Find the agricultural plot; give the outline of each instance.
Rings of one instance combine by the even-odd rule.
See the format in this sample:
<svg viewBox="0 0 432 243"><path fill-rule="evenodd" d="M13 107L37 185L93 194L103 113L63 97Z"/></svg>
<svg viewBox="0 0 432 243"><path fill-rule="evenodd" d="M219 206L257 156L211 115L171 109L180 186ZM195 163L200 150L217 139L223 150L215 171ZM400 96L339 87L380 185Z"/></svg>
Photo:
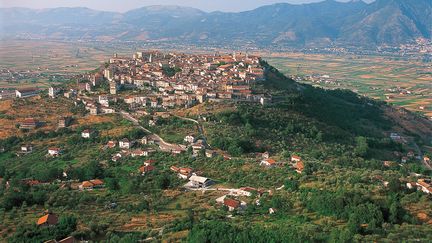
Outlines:
<svg viewBox="0 0 432 243"><path fill-rule="evenodd" d="M360 94L374 98L387 101L390 103L404 107L412 111L420 112L432 118L432 64L414 60L404 60L391 57L353 56L319 55L295 53L287 53L282 55L276 54L270 55L265 58L269 63L277 68L286 75L302 76L311 75L315 75L319 76L328 75L332 80L336 80L338 84L330 83L324 83L316 84L324 88L344 88L352 90ZM310 80L305 82L312 83Z"/></svg>

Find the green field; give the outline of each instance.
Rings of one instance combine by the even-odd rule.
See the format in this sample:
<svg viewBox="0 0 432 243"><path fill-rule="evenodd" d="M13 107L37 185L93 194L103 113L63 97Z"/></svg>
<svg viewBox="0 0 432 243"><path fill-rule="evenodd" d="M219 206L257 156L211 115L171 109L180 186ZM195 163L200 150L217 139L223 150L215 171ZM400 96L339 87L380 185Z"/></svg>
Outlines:
<svg viewBox="0 0 432 243"><path fill-rule="evenodd" d="M336 79L340 83L340 87L333 84L319 84L321 87L333 89L334 88L345 88L370 97L387 101L393 104L402 106L410 110L422 112L428 116L432 116L432 64L414 60L404 60L396 58L385 57L359 56L348 55L344 56L289 53L281 55L273 55L265 58L271 64L287 75L296 75L303 76L316 74L323 75L329 75L331 79ZM387 89L397 87L411 91L411 94L390 93ZM389 100L385 97L390 95L392 96ZM422 105L424 109L419 109Z"/></svg>

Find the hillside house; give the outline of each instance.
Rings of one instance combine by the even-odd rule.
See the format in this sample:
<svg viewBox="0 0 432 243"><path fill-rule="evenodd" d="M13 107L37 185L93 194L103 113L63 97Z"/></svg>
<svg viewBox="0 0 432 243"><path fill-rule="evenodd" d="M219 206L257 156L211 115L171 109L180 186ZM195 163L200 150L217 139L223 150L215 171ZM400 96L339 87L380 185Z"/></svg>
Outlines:
<svg viewBox="0 0 432 243"><path fill-rule="evenodd" d="M302 160L302 158L301 157L296 155L292 155L291 158L291 162L298 162Z"/></svg>
<svg viewBox="0 0 432 243"><path fill-rule="evenodd" d="M195 188L204 188L208 187L214 183L213 181L208 178L194 175L192 175L189 179L189 183L186 185Z"/></svg>
<svg viewBox="0 0 432 243"><path fill-rule="evenodd" d="M56 96L60 93L61 89L57 88L51 86L50 88L49 86L48 93L49 97L52 98L56 98Z"/></svg>
<svg viewBox="0 0 432 243"><path fill-rule="evenodd" d="M62 151L60 148L49 148L48 151L48 155L51 155L49 156L55 157L61 155Z"/></svg>
<svg viewBox="0 0 432 243"><path fill-rule="evenodd" d="M206 150L205 152L205 156L208 158L214 158L212 157L216 156L216 152L213 150Z"/></svg>
<svg viewBox="0 0 432 243"><path fill-rule="evenodd" d="M81 137L84 138L91 138L91 137L93 133L93 131L88 129L86 129L81 132Z"/></svg>
<svg viewBox="0 0 432 243"><path fill-rule="evenodd" d="M228 209L228 211L233 212L231 211L243 209L246 205L246 203L242 202L241 202L238 200L230 198L226 198L226 196L223 201L223 205L227 207Z"/></svg>
<svg viewBox="0 0 432 243"><path fill-rule="evenodd" d="M66 117L61 117L58 122L58 128L65 128L69 126L72 122L72 118L68 116L64 116Z"/></svg>
<svg viewBox="0 0 432 243"><path fill-rule="evenodd" d="M38 219L37 224L39 226L52 226L57 224L58 222L58 218L55 214L49 213L43 216Z"/></svg>
<svg viewBox="0 0 432 243"><path fill-rule="evenodd" d="M139 173L140 171L141 175L145 175L145 174L154 170L155 170L155 167L152 165L144 165L139 168Z"/></svg>
<svg viewBox="0 0 432 243"><path fill-rule="evenodd" d="M196 138L192 135L187 135L184 139L185 142L190 143L194 143Z"/></svg>
<svg viewBox="0 0 432 243"><path fill-rule="evenodd" d="M125 138L119 141L119 147L123 149L130 149L132 146L132 142L131 142L126 138Z"/></svg>
<svg viewBox="0 0 432 243"><path fill-rule="evenodd" d="M20 129L33 129L37 128L38 124L38 122L33 118L27 118L22 122L20 124Z"/></svg>
<svg viewBox="0 0 432 243"><path fill-rule="evenodd" d="M118 142L112 140L108 141L107 146L109 148L115 148L117 144L117 143Z"/></svg>
<svg viewBox="0 0 432 243"><path fill-rule="evenodd" d="M24 144L26 145L21 145L21 153L31 153L33 150L33 146L30 144Z"/></svg>
<svg viewBox="0 0 432 243"><path fill-rule="evenodd" d="M302 173L304 169L304 165L303 161L300 161L296 162L295 166L294 166L297 173L301 174Z"/></svg>
<svg viewBox="0 0 432 243"><path fill-rule="evenodd" d="M260 164L261 166L270 167L275 167L277 164L275 160L270 158L269 159L265 159L261 160Z"/></svg>
<svg viewBox="0 0 432 243"><path fill-rule="evenodd" d="M38 95L39 91L38 89L30 88L26 89L17 89L15 92L17 98L25 98L32 97Z"/></svg>
<svg viewBox="0 0 432 243"><path fill-rule="evenodd" d="M102 180L98 179L92 179L94 180L87 181L83 181L79 187L80 190L92 190L97 188L101 188L104 187L104 182Z"/></svg>

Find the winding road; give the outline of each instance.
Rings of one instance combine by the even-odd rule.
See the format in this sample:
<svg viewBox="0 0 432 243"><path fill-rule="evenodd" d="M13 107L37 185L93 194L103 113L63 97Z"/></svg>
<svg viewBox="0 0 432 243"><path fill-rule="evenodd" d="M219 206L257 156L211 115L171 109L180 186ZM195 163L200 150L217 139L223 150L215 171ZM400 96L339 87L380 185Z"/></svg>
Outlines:
<svg viewBox="0 0 432 243"><path fill-rule="evenodd" d="M120 111L119 113L126 119L130 121L134 124L134 126L141 129L150 134L150 135L147 136L154 140L161 150L166 152L170 152L174 150L186 151L185 150L185 148L177 144L172 144L165 141L158 135L152 132L139 124L139 121L129 113L125 111Z"/></svg>

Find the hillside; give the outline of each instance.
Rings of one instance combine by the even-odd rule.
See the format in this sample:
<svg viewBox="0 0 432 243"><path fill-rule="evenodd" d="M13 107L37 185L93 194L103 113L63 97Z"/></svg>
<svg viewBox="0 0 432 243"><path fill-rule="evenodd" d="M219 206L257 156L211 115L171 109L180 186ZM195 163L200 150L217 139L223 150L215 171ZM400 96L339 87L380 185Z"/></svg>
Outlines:
<svg viewBox="0 0 432 243"><path fill-rule="evenodd" d="M284 46L327 45L332 44L366 46L386 44L393 45L410 42L420 37L431 38L432 3L427 0L380 0L367 4L361 1L339 2L332 0L316 3L296 5L282 3L262 7L249 11L235 13L215 12L207 13L196 9L176 6L150 6L123 13L104 12L81 8L63 8L40 10L35 10L18 8L0 9L0 16L2 20L1 38L35 38L65 40L94 40L153 41L175 41L189 43L213 44L222 43L226 45L245 43L266 47L271 45Z"/></svg>
<svg viewBox="0 0 432 243"><path fill-rule="evenodd" d="M432 135L432 124L425 119L393 109L384 103L371 100L349 91L336 90L329 91L298 83L282 75L279 71L262 61L265 71L265 80L254 84L253 91L273 98L272 102L264 106L252 103L232 102L206 102L188 109L182 108L157 115L147 108L148 115L140 117L139 126L127 120L121 114L89 115L73 105L73 101L63 98L52 99L42 94L40 100L52 103L43 107L54 113L60 104L62 111L73 113L74 121L69 128L54 129L51 125L8 138L0 141L0 145L5 151L0 153L0 223L0 239L12 242L42 242L54 238L58 240L71 235L78 239L134 242L142 240L202 242L221 242L228 237L233 242L262 242L286 240L292 242L413 241L430 241L432 217L430 195L406 187L407 182L418 181L412 172L424 174L419 178L430 178L431 172L422 166L419 160L411 156L403 164L400 159L414 149L412 141L425 149ZM172 142L185 143L181 138L191 134L206 141L211 149L196 151L191 146L185 153L162 152L154 143L142 142L143 136L153 140L140 126L164 136ZM175 171L178 167L191 169L198 175L212 179L216 183L208 188L189 188ZM48 209L59 216L58 225L50 227L36 226L36 221ZM135 142L134 148L127 153L117 147L108 147L108 141L122 141L126 138ZM78 189L81 184L97 178L105 183L103 188ZM10 107L28 109L39 100L7 102ZM19 154L21 144L33 144L33 152L26 154ZM49 147L60 147L63 152L58 156L46 155ZM135 150L154 151L145 157L129 155ZM390 132L398 132L407 142L389 139ZM273 166L264 166L261 161L267 161L265 152L277 163ZM144 163L150 163L153 169L143 173L139 169ZM81 133L88 129L94 131L89 139L83 138ZM122 154L121 160L112 160L114 154ZM4 111L13 120L14 111ZM149 118L157 122L150 126Z"/></svg>

